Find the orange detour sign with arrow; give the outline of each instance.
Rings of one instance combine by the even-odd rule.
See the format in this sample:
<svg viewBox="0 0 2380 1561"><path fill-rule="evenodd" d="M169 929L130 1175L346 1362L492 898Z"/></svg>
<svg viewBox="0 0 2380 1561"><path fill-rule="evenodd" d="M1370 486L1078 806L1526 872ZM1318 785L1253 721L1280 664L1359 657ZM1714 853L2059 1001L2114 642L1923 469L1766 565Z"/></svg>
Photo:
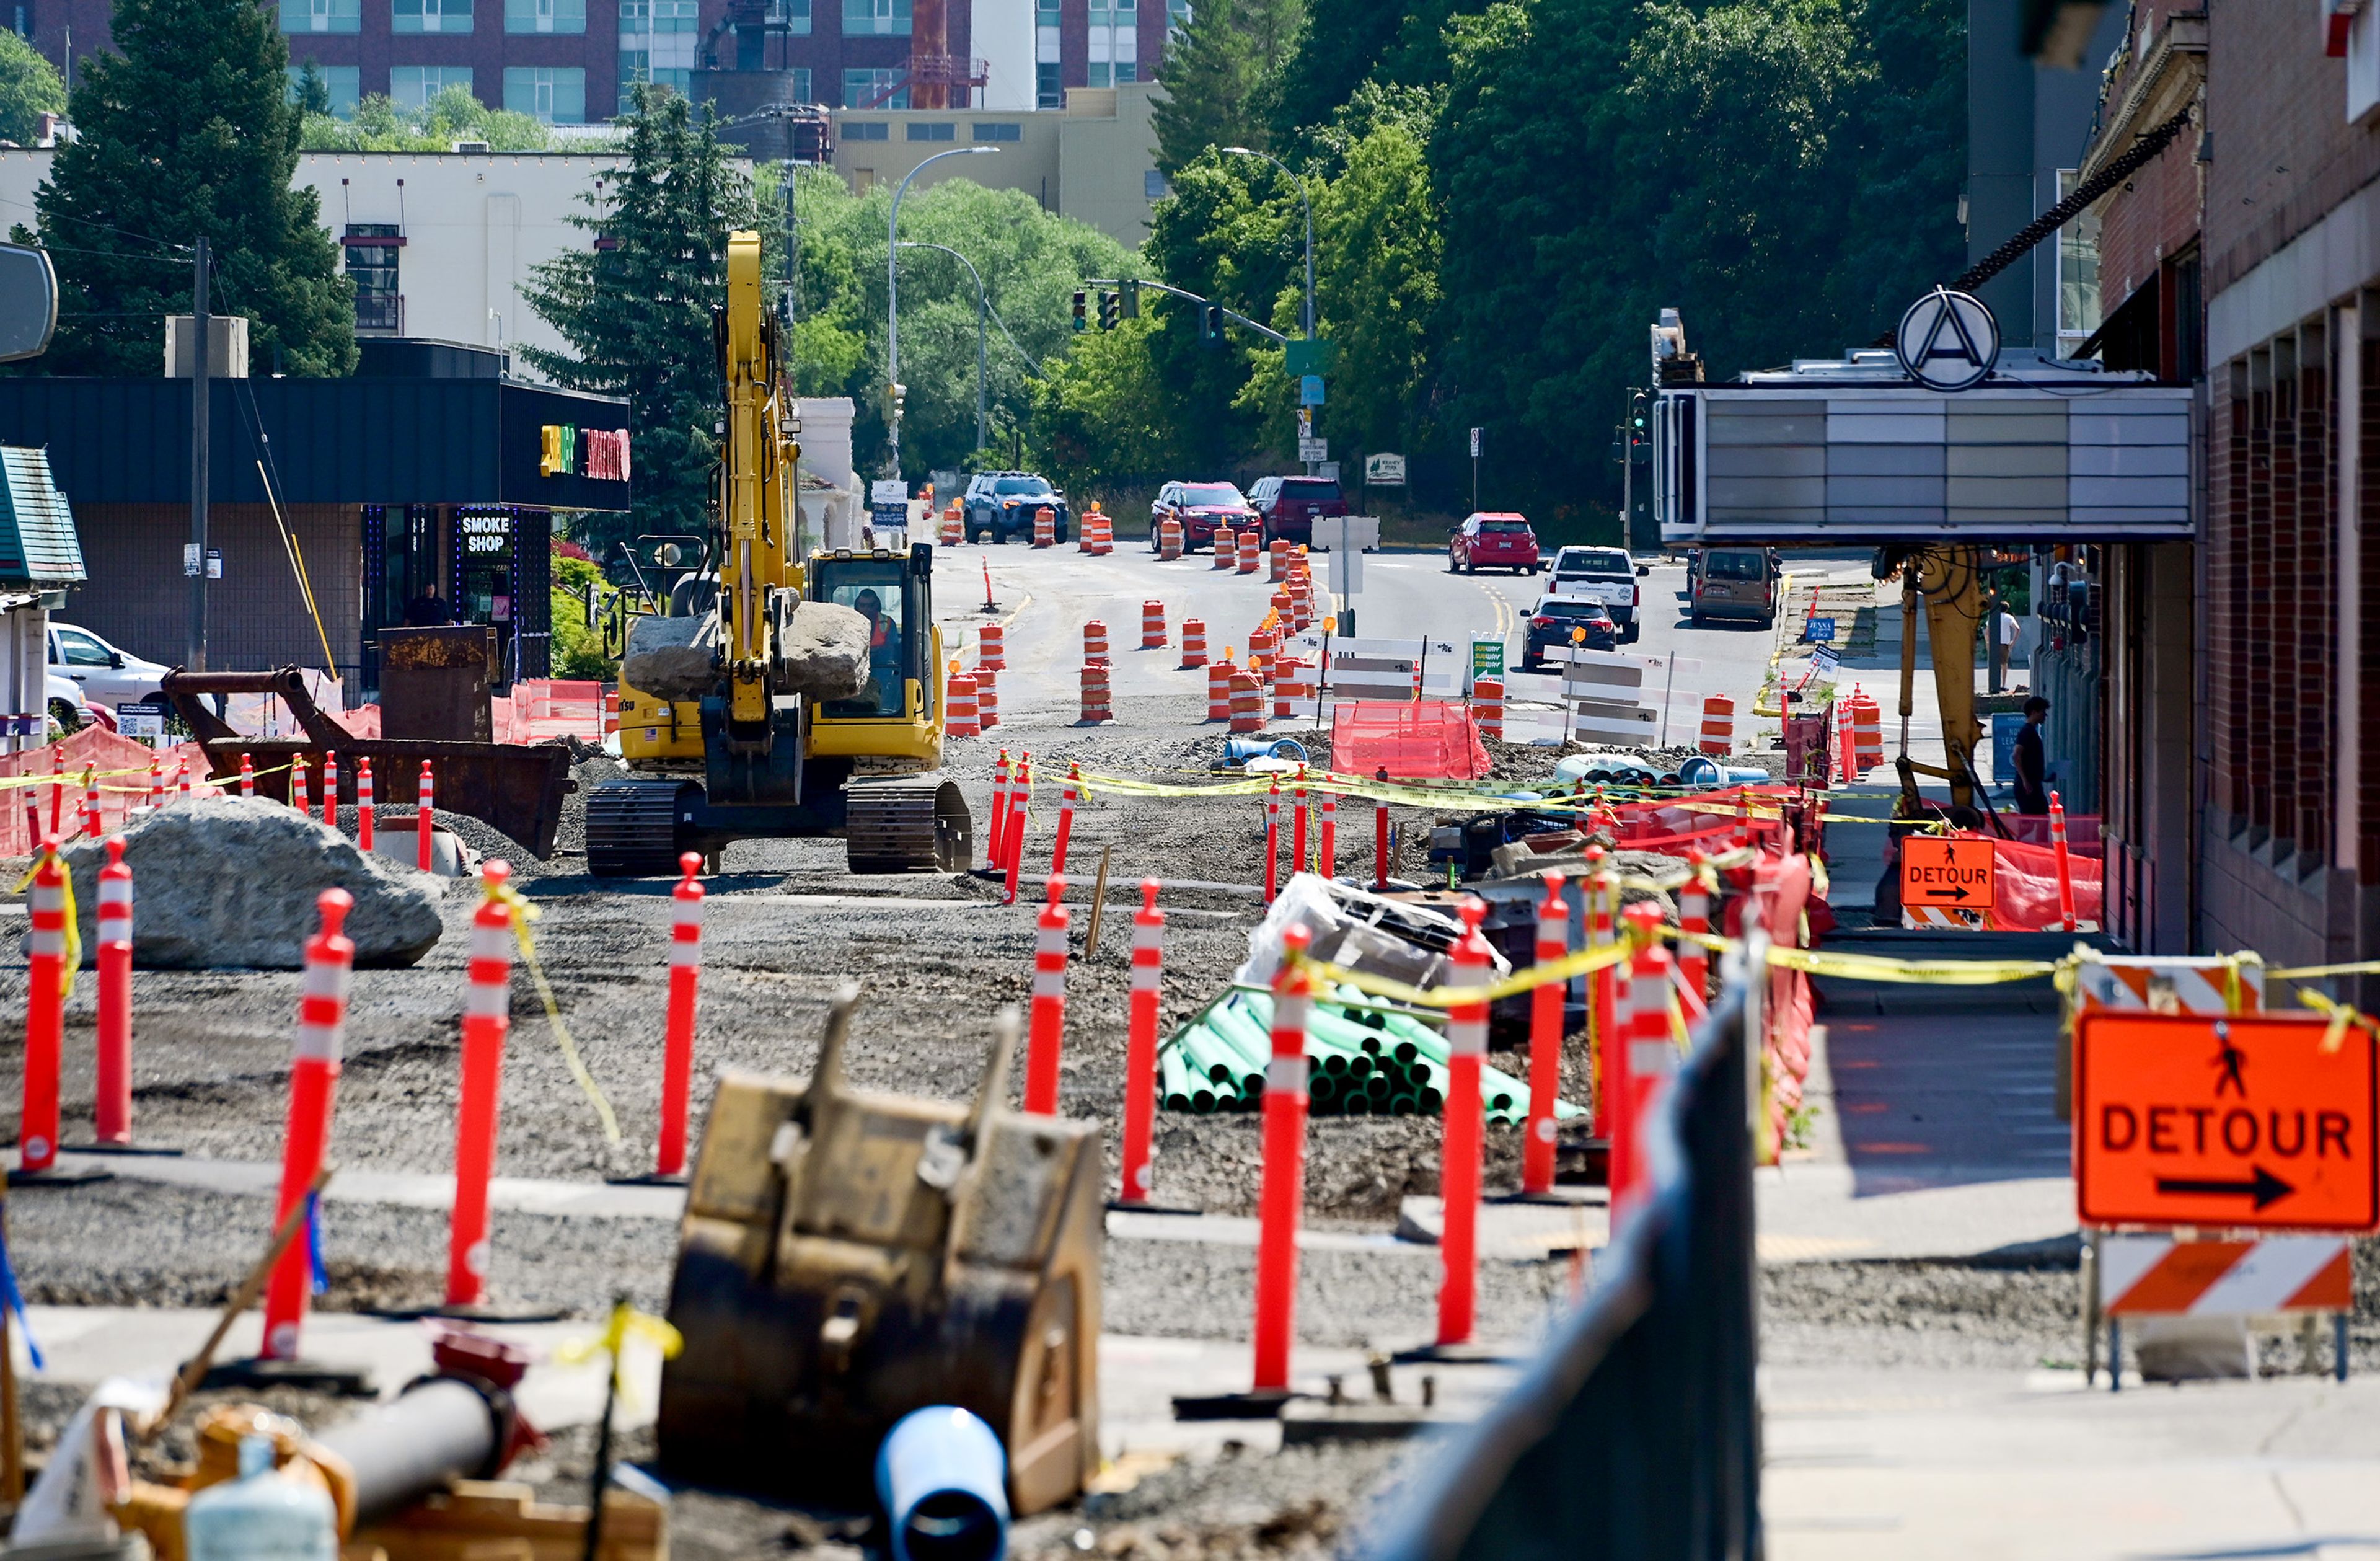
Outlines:
<svg viewBox="0 0 2380 1561"><path fill-rule="evenodd" d="M2081 1018L2076 1044L2074 1131L2079 1217L2084 1225L2171 1225L2362 1231L2380 1226L2380 1044L2362 1027L2346 1027L2332 1047L2329 1023L2320 1017L2176 1015L2103 1011Z"/></svg>
<svg viewBox="0 0 2380 1561"><path fill-rule="evenodd" d="M1900 844L1901 899L1904 906L1932 906L1986 911L1994 905L1996 852L1990 840L1911 835Z"/></svg>

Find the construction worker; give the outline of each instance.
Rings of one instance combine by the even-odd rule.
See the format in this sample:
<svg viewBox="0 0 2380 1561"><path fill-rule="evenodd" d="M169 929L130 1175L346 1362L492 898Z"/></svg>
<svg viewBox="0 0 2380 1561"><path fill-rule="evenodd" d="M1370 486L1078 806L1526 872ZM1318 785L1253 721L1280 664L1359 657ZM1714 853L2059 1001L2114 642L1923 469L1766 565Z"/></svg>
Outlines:
<svg viewBox="0 0 2380 1561"><path fill-rule="evenodd" d="M870 624L869 652L869 685L860 697L874 700L885 714L898 714L903 681L901 675L901 627L882 611L882 602L875 591L863 589L853 598L852 608Z"/></svg>

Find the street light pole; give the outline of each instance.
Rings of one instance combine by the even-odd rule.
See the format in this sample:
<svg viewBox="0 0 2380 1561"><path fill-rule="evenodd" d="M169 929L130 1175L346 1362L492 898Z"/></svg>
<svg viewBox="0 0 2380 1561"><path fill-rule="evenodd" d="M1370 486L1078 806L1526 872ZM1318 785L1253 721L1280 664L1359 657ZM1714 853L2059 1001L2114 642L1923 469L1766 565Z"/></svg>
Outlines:
<svg viewBox="0 0 2380 1561"><path fill-rule="evenodd" d="M889 438L891 456L891 476L897 481L900 476L900 428L903 393L898 375L897 299L897 226L899 206L909 182L930 164L951 156L997 152L998 146L976 145L951 149L921 160L900 182L893 194L888 224L888 386L890 396Z"/></svg>
<svg viewBox="0 0 2380 1561"><path fill-rule="evenodd" d="M988 295L978 271L961 251L947 246L918 241L899 240L896 247L928 249L952 255L967 267L978 291L978 378L977 450L980 451L986 445L988 428Z"/></svg>

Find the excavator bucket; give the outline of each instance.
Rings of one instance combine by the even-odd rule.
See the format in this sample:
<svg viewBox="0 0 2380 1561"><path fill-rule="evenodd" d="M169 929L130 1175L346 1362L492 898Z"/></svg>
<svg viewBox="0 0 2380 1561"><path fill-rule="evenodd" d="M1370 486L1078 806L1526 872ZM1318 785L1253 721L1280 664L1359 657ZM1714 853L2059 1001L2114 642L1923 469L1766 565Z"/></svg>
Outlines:
<svg viewBox="0 0 2380 1561"><path fill-rule="evenodd" d="M981 1091L972 1106L850 1090L841 1067L858 993L849 985L837 994L809 1084L731 1072L719 1081L693 1177L668 1312L686 1346L664 1368L658 1432L662 1461L673 1473L783 1499L863 1504L880 1442L905 1413L933 1404L965 1407L995 1429L1008 1452L1011 1508L1021 1516L1076 1495L1098 1466L1096 1350L1100 1321L1103 1152L1096 1124L1013 1112L1005 1104L1016 1023L1013 1009L1002 1014Z"/></svg>

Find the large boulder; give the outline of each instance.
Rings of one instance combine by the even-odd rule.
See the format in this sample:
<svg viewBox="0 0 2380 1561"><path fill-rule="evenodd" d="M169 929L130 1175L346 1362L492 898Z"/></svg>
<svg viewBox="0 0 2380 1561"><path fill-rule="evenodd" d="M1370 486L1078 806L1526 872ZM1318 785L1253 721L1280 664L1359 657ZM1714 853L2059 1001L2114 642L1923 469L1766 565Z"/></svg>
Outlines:
<svg viewBox="0 0 2380 1561"><path fill-rule="evenodd" d="M652 697L671 701L698 700L715 689L719 677L713 663L718 645L718 624L714 615L671 617L648 616L633 618L621 672L621 682Z"/></svg>
<svg viewBox="0 0 2380 1561"><path fill-rule="evenodd" d="M319 928L318 896L324 888L342 887L356 900L344 929L356 944L358 967L409 967L438 943L443 928L441 900L448 880L368 856L347 836L278 803L230 797L179 799L124 832L125 860L134 873L134 959L143 969L301 969L305 943ZM103 842L84 841L67 849L87 965L96 957L97 872L106 860Z"/></svg>
<svg viewBox="0 0 2380 1561"><path fill-rule="evenodd" d="M783 691L822 701L850 699L861 693L868 682L871 626L859 612L830 603L804 601L795 607L785 625L779 654L788 684Z"/></svg>

